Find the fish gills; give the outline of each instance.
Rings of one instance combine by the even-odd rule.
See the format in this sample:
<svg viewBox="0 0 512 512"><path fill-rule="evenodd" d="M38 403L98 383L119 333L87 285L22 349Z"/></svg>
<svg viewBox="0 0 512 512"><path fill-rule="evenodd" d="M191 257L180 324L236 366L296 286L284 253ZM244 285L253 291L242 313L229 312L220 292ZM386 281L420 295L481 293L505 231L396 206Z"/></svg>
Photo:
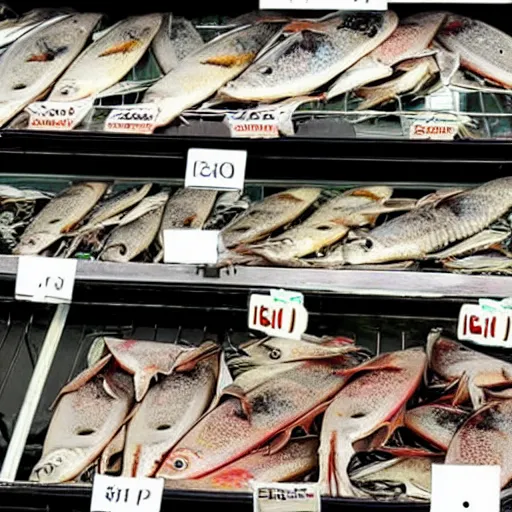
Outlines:
<svg viewBox="0 0 512 512"><path fill-rule="evenodd" d="M29 480L44 483L56 483L69 481L76 477L98 457L120 428L133 403L133 386L131 377L123 372L115 370L109 379L109 386L115 390L116 399L106 392L104 381L101 375L94 378L77 390L62 396L53 415L45 441L41 459L33 469Z"/></svg>
<svg viewBox="0 0 512 512"><path fill-rule="evenodd" d="M134 16L121 21L110 30L102 37L89 46L70 67L57 83L49 97L50 101L76 101L96 94L119 82L137 63L143 56L160 27L162 20L162 14L149 14L144 16Z"/></svg>
<svg viewBox="0 0 512 512"><path fill-rule="evenodd" d="M189 372L174 373L162 379L149 390L128 427L123 466L123 475L130 477L149 477L154 475L165 455L176 443L196 422L207 409L214 396L219 368L219 358L217 354L198 363L196 367Z"/></svg>
<svg viewBox="0 0 512 512"><path fill-rule="evenodd" d="M241 244L245 244L257 241L281 227L294 220L308 209L319 197L321 190L314 188L302 188L298 189L291 189L272 195L253 205L226 227L222 232L223 241L226 248L231 248Z"/></svg>
<svg viewBox="0 0 512 512"><path fill-rule="evenodd" d="M360 495L351 483L347 471L351 457L355 454L354 443L358 442L365 448L377 448L389 438L395 428L400 425L404 406L420 384L426 365L427 359L425 353L419 349L408 350L381 355L357 368L353 372L368 370L344 387L338 394L325 413L322 428L319 456L320 476L319 480L322 493L326 495L352 497Z"/></svg>
<svg viewBox="0 0 512 512"><path fill-rule="evenodd" d="M89 213L107 189L107 184L98 182L86 182L73 185L51 200L35 218L22 235L19 243L13 252L18 255L37 254L45 249L58 240L65 234L73 229L73 227Z"/></svg>
<svg viewBox="0 0 512 512"><path fill-rule="evenodd" d="M0 83L0 126L2 126L28 105L41 97L80 53L102 16L94 13L72 15L54 23L46 24L41 28L33 30L19 39L9 47L0 60L0 75L2 79Z"/></svg>

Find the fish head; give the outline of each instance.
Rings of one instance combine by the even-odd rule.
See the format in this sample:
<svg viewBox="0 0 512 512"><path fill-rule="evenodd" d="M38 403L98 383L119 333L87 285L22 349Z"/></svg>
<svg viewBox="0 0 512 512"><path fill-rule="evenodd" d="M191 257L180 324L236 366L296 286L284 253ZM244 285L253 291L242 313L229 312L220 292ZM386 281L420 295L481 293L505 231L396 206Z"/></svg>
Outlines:
<svg viewBox="0 0 512 512"><path fill-rule="evenodd" d="M397 249L393 246L386 246L376 239L368 235L363 238L356 239L346 244L343 248L343 263L352 265L373 264L396 260Z"/></svg>
<svg viewBox="0 0 512 512"><path fill-rule="evenodd" d="M54 243L59 237L59 236L54 233L48 232L38 232L33 234L27 233L22 236L19 243L13 251L13 254L18 255L37 255Z"/></svg>
<svg viewBox="0 0 512 512"><path fill-rule="evenodd" d="M33 482L46 483L66 482L72 479L83 471L86 461L85 451L80 448L60 448L49 453L40 460L33 469L29 479Z"/></svg>
<svg viewBox="0 0 512 512"><path fill-rule="evenodd" d="M165 474L165 478L173 480L193 478L197 475L206 473L210 469L210 465L208 459L203 459L199 453L187 448L177 448L170 453L163 465L156 474L157 478L163 471Z"/></svg>

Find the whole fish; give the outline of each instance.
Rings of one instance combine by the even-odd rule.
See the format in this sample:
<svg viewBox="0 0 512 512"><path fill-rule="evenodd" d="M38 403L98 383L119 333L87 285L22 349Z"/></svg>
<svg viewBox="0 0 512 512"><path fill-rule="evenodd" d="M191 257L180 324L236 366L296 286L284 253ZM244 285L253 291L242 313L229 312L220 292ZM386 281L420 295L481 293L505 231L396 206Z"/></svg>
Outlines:
<svg viewBox="0 0 512 512"><path fill-rule="evenodd" d="M456 433L448 449L445 460L445 464L499 465L501 469L501 488L505 487L512 478L512 459L509 447L512 441L512 400L505 400L488 404L469 417Z"/></svg>
<svg viewBox="0 0 512 512"><path fill-rule="evenodd" d="M347 191L328 201L302 223L278 236L248 249L251 253L261 256L275 264L286 264L296 259L316 252L340 240L353 228L373 224L377 218L376 207L392 197L393 190L389 187L367 187Z"/></svg>
<svg viewBox="0 0 512 512"><path fill-rule="evenodd" d="M386 496L385 489L390 486L404 486L404 495L393 495L394 499L401 498L426 500L430 499L431 485L431 470L432 464L443 463L443 457L411 457L409 458L398 458L377 462L364 467L355 472L350 475L351 480L367 493L376 496Z"/></svg>
<svg viewBox="0 0 512 512"><path fill-rule="evenodd" d="M287 36L282 43L275 46L265 54L252 66L236 80L228 84L220 90L220 94L226 97L244 101L272 101L288 97L306 95L317 89L331 80L381 44L390 36L397 26L399 18L391 10L384 13L342 13L322 21L297 20L284 27L283 31Z"/></svg>
<svg viewBox="0 0 512 512"><path fill-rule="evenodd" d="M316 188L298 188L284 191L267 197L261 201L254 204L231 223L223 229L221 234L225 248L229 248L257 241L281 227L291 222L307 210L319 197L321 190Z"/></svg>
<svg viewBox="0 0 512 512"><path fill-rule="evenodd" d="M491 181L480 186L413 210L391 220L373 229L363 238L347 244L336 253L329 255L333 265L343 262L347 264L366 264L419 259L454 242L468 238L484 229L505 214L512 206L512 176Z"/></svg>
<svg viewBox="0 0 512 512"><path fill-rule="evenodd" d="M181 365L189 364L194 368L194 363L218 350L217 344L210 342L205 342L200 347L194 348L175 344L144 341L126 340L106 337L105 342L110 352L123 369L134 376L135 396L137 402L141 401L147 393L152 379L158 374L169 375Z"/></svg>
<svg viewBox="0 0 512 512"><path fill-rule="evenodd" d="M130 261L147 249L155 239L159 231L166 201L168 197L168 192L162 192L158 194L158 203L146 213L136 218L130 222L126 222L126 219L116 228L112 232L107 239L99 258L104 261L121 262L126 262ZM138 205L141 209L145 208L144 201L148 201L154 204L156 196L144 200Z"/></svg>
<svg viewBox="0 0 512 512"><path fill-rule="evenodd" d="M406 350L382 355L360 366L356 371L367 371L345 386L338 394L327 410L323 418L319 456L320 475L319 480L322 494L347 497L361 495L351 484L347 471L351 459L357 450L379 447L386 442L396 428L402 424L405 405L419 386L425 370L427 359L425 353L419 349ZM357 448L353 447L357 441Z"/></svg>
<svg viewBox="0 0 512 512"><path fill-rule="evenodd" d="M329 100L374 81L382 79L392 75L393 71L392 67L403 60L421 57L428 53L434 53L428 47L438 31L446 16L445 12L421 12L408 17L401 20L395 31L381 45L344 72L330 88L325 99Z"/></svg>
<svg viewBox="0 0 512 512"><path fill-rule="evenodd" d="M336 374L339 370L351 368L357 364L357 359L351 353L333 360L309 361L260 385L247 393L245 397L235 396L228 398L204 416L180 441L171 451L155 476L173 480L202 477L238 459L264 444L269 440L279 434L272 444L270 452L276 452L287 444L295 427L302 426L307 430L316 416L325 409L327 403L346 383L347 377Z"/></svg>
<svg viewBox="0 0 512 512"><path fill-rule="evenodd" d="M370 87L364 87L357 90L356 94L365 100L357 106L357 110L368 110L377 105L393 100L406 93L413 93L418 91L438 72L438 68L434 58L429 56L402 63L399 67L407 67L401 75L393 79L382 84Z"/></svg>
<svg viewBox="0 0 512 512"><path fill-rule="evenodd" d="M180 490L189 490L247 492L251 490L251 481L270 482L296 481L304 475L315 469L317 462L318 438L308 437L290 441L283 449L276 453L268 455L265 448L245 456L234 462L202 478L187 480L165 480L165 487Z"/></svg>
<svg viewBox="0 0 512 512"><path fill-rule="evenodd" d="M201 361L189 372L174 373L162 379L149 390L146 395L128 427L123 464L123 475L131 477L148 477L153 476L167 454L179 440L197 421L207 409L214 397L219 369L219 360L218 353Z"/></svg>
<svg viewBox="0 0 512 512"><path fill-rule="evenodd" d="M446 451L457 430L468 417L469 413L458 408L447 405L439 404L431 404L422 406L407 411L405 417L405 426L416 434L441 450Z"/></svg>
<svg viewBox="0 0 512 512"><path fill-rule="evenodd" d="M457 342L442 336L439 330L433 330L429 335L427 343L427 351L430 367L435 373L450 383L459 380L457 393L454 402L461 403L470 397L475 410L484 404L485 398L483 388L512 383L512 364L473 350Z"/></svg>
<svg viewBox="0 0 512 512"><path fill-rule="evenodd" d="M453 272L470 274L475 273L488 273L490 272L504 274L510 274L512 271L512 259L508 256L495 252L491 252L491 253L469 256L463 258L443 261L443 267Z"/></svg>
<svg viewBox="0 0 512 512"><path fill-rule="evenodd" d="M178 17L168 13L165 16L160 29L153 40L152 45L153 53L158 63L164 74L168 73L177 66L180 61L203 46L204 42L201 36L190 21L182 17Z"/></svg>
<svg viewBox="0 0 512 512"><path fill-rule="evenodd" d="M0 83L0 126L2 126L31 103L42 97L62 73L74 60L82 50L95 27L101 18L101 14L86 13L72 15L25 34L8 48L0 60L0 75L2 79Z"/></svg>
<svg viewBox="0 0 512 512"><path fill-rule="evenodd" d="M210 41L201 48L181 61L177 67L148 89L143 99L143 103L156 103L160 111L156 124L158 126L165 126L179 116L184 110L200 103L211 96L221 87L244 71L256 57L265 44L276 34L280 26L274 23L257 23L257 24L239 27Z"/></svg>
<svg viewBox="0 0 512 512"><path fill-rule="evenodd" d="M34 219L22 235L18 246L14 249L13 253L18 255L37 254L47 248L71 230L84 218L100 199L107 189L108 184L97 182L83 182L71 186L51 200Z"/></svg>
<svg viewBox="0 0 512 512"><path fill-rule="evenodd" d="M43 483L56 483L69 481L76 477L98 457L119 429L129 411L133 401L133 384L130 376L121 371L113 370L109 380L110 391L115 391L116 398L106 391L100 374L75 391L66 394L61 397L53 415L45 441L41 460L35 465L29 480Z"/></svg>
<svg viewBox="0 0 512 512"><path fill-rule="evenodd" d="M505 33L483 22L459 15L451 14L447 18L437 37L442 44L449 50L459 55L462 66L506 88L512 88L512 37Z"/></svg>
<svg viewBox="0 0 512 512"><path fill-rule="evenodd" d="M95 95L120 81L137 63L143 56L160 27L162 20L162 14L149 14L147 15L130 17L118 23L102 37L88 47L69 68L59 80L50 95L48 100L72 102Z"/></svg>

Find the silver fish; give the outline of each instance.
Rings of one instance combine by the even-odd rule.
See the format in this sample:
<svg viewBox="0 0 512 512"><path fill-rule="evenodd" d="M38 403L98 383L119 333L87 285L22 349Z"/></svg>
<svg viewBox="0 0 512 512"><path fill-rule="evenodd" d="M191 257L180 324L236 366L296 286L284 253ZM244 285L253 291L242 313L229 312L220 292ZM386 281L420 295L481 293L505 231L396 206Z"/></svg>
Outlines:
<svg viewBox="0 0 512 512"><path fill-rule="evenodd" d="M462 274L485 273L498 273L508 275L512 274L512 258L499 253L490 253L486 254L470 256L459 259L447 260L443 262L443 267L448 270Z"/></svg>

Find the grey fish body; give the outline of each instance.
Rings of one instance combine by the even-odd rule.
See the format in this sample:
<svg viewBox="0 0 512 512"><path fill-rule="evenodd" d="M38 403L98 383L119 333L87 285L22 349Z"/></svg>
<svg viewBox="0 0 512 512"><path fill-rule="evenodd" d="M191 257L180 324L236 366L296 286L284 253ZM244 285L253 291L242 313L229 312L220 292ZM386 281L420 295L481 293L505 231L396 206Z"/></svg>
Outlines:
<svg viewBox="0 0 512 512"><path fill-rule="evenodd" d="M340 249L341 253L331 256L335 261L343 261L348 264L366 264L417 259L421 259L427 254L443 248L450 244L467 238L484 229L503 215L512 207L512 177L506 177L492 181L480 186L445 199L436 204L429 204L411 211L379 226L371 231L365 239L352 242Z"/></svg>
<svg viewBox="0 0 512 512"><path fill-rule="evenodd" d="M444 268L454 272L467 274L491 272L507 274L512 273L512 259L509 257L499 253L490 253L486 254L469 256L463 258L444 261L443 264Z"/></svg>
<svg viewBox="0 0 512 512"><path fill-rule="evenodd" d="M43 96L66 68L70 65L83 49L93 30L101 18L101 14L86 13L69 16L28 33L11 45L0 60L0 75L2 79L0 83L0 125L3 125L32 102Z"/></svg>

